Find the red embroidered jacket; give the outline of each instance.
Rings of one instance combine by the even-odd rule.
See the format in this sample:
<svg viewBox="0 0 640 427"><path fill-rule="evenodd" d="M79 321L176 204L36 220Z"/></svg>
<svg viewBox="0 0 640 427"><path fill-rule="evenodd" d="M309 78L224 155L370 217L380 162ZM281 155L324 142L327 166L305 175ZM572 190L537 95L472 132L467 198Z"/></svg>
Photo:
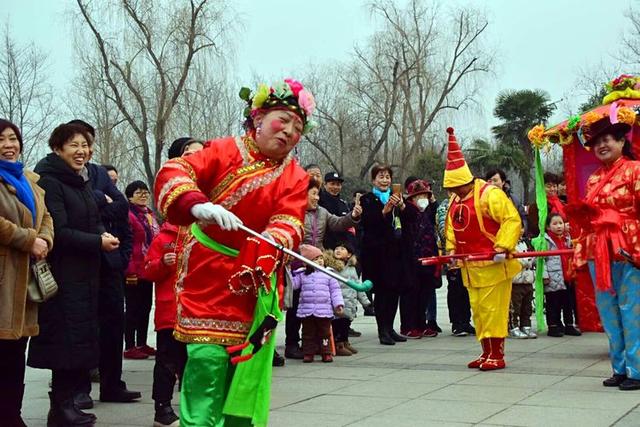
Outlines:
<svg viewBox="0 0 640 427"><path fill-rule="evenodd" d="M191 206L209 201L221 205L238 216L246 226L260 233L266 231L281 244L290 249L297 247L302 238L304 214L307 203L308 176L291 155L282 161L274 161L260 154L251 138L227 138L212 140L207 148L186 158L179 158L168 161L158 173L155 184L155 194L158 208L171 224L188 225L195 221L190 212ZM250 271L260 271L265 278L281 265L282 258L276 249L253 238L241 231L224 231L216 225L200 225L207 236L221 244L241 251L237 259L205 247L189 233L182 244L183 251L178 263L176 288L178 305L175 337L182 341L232 345L244 342L253 318L258 285L269 289L269 283L253 279L249 276L238 276Z"/></svg>

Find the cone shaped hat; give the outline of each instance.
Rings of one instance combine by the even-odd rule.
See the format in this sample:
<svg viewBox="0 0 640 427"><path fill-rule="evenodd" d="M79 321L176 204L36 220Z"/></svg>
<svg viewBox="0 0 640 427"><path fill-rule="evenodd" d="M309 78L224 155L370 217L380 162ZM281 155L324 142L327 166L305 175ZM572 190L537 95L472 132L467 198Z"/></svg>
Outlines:
<svg viewBox="0 0 640 427"><path fill-rule="evenodd" d="M465 160L462 152L455 136L453 127L447 128L448 138L448 148L446 166L444 174L443 185L444 189L453 188L468 184L473 181L474 178Z"/></svg>

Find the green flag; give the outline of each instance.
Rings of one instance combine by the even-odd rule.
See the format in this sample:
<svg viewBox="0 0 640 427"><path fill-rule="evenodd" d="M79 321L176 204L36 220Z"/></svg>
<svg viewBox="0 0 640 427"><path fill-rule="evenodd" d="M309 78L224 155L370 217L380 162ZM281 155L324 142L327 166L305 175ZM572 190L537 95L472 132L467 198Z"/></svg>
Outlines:
<svg viewBox="0 0 640 427"><path fill-rule="evenodd" d="M540 156L540 151L538 147L534 148L535 156L535 186L536 202L538 210L538 220L539 234L536 238L532 239L532 245L536 251L544 251L548 249L548 245L545 237L545 233L548 210L547 198ZM544 294L543 273L545 262L544 257L537 257L536 262L535 297L536 317L538 332L543 332L547 329L544 315Z"/></svg>

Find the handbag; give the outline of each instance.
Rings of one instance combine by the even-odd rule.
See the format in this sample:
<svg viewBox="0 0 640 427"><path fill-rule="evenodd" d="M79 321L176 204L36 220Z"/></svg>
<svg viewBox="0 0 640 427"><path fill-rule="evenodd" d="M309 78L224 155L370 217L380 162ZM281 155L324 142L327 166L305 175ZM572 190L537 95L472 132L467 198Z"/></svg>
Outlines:
<svg viewBox="0 0 640 427"><path fill-rule="evenodd" d="M31 263L31 271L30 280L27 287L27 295L29 300L36 303L42 303L52 298L58 291L58 286L51 271L50 266L46 260L42 260Z"/></svg>

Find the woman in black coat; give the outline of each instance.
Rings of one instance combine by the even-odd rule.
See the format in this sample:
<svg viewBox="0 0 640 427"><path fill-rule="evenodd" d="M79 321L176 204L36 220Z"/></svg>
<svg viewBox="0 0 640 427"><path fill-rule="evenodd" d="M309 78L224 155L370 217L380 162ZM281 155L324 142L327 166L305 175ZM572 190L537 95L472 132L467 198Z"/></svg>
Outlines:
<svg viewBox="0 0 640 427"><path fill-rule="evenodd" d="M48 142L53 152L39 162L35 170L40 176L39 184L45 191L45 203L53 218L55 235L54 248L47 257L59 288L57 295L41 305L39 311L40 335L31 340L28 359L28 366L52 370L51 406L48 418L48 426L80 426L93 425L96 416L81 411L73 402L73 394L91 369L97 367L99 354L97 304L101 250L110 251L118 247L118 240L104 231L90 185L85 166L90 157L91 137L84 128L71 124L57 126Z"/></svg>
<svg viewBox="0 0 640 427"><path fill-rule="evenodd" d="M401 194L391 194L392 169L384 164L372 167L371 178L374 187L372 192L361 197L360 202L363 210L361 222L363 234L361 260L363 278L373 281L374 305L380 343L384 345L393 345L397 342L407 341L393 329L400 294L404 285L403 270L404 272L401 245L401 229L399 225L399 213L404 207Z"/></svg>

